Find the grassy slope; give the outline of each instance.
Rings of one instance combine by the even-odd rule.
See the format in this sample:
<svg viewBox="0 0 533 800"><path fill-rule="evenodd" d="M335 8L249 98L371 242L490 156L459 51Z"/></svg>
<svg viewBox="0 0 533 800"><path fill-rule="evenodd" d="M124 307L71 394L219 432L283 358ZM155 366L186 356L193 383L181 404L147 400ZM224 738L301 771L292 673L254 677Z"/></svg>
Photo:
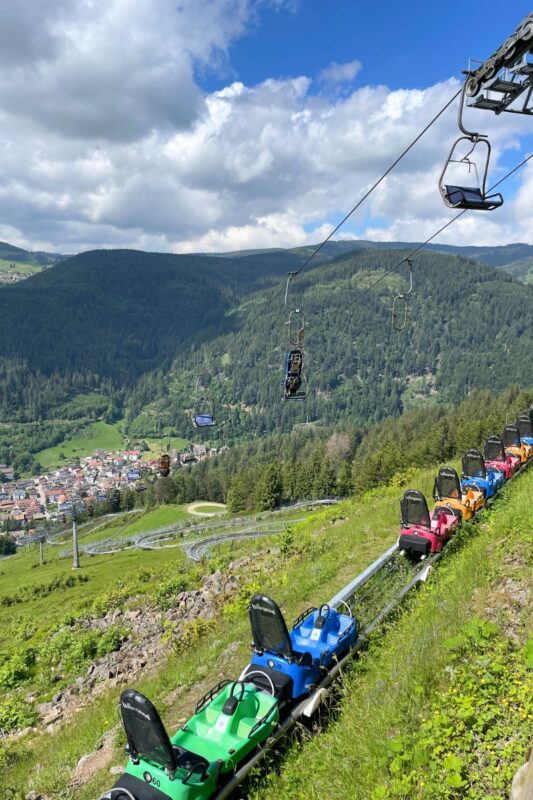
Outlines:
<svg viewBox="0 0 533 800"><path fill-rule="evenodd" d="M141 437L139 437L141 441L147 444L149 449L143 453L143 458L158 458L161 452L161 443L160 439L156 439ZM171 450L174 449L181 451L186 447L189 442L185 439L173 436L170 439L170 446L169 444L169 440L166 436L163 443L165 450L169 445Z"/></svg>
<svg viewBox="0 0 533 800"><path fill-rule="evenodd" d="M35 454L35 458L41 463L44 468L59 466L66 461L91 455L96 449L109 450L116 450L124 447L124 439L119 431L118 423L110 424L103 421L99 421L92 424L76 437L65 441L54 447L43 450ZM59 458L62 453L65 458Z"/></svg>
<svg viewBox="0 0 533 800"><path fill-rule="evenodd" d="M89 581L63 591L55 592L44 599L38 598L6 608L0 606L0 650L9 651L12 641L11 632L14 627L31 624L38 631L37 642L42 637L50 624L68 613L78 614L88 607L103 591L116 584L118 574L121 581L125 581L136 574L141 567L150 570L162 566L177 565L185 561L181 548L172 548L166 551L150 550L146 551L132 550L109 556L81 556L82 571L89 576ZM37 548L24 548L15 556L0 562L0 597L35 584L43 584L70 572L70 558L60 558L59 554L70 542L67 537L62 545L45 547L46 564L39 567L39 552ZM189 521L196 523L202 522L201 518L187 513L186 506L169 505L156 508L151 511L121 515L118 521L115 517L110 517L95 529L88 525L87 531L80 530L80 542L97 541L115 536L122 538L141 532L154 530L167 525ZM157 585L158 578L146 583L145 588L149 594Z"/></svg>
<svg viewBox="0 0 533 800"><path fill-rule="evenodd" d="M34 599L6 608L0 607L0 650L9 651L12 640L12 630L28 625L36 630L37 634L32 643L38 643L51 624L59 620L67 613L76 615L84 612L99 595L117 584L117 575L124 581L136 573L140 568L153 569L165 565L182 563L185 558L180 548L175 548L171 554L160 551L126 551L110 556L81 557L82 572L89 577L89 581L61 591L56 591L44 598ZM0 596L5 596L22 587L47 583L56 577L70 574L71 559L59 559L50 546L46 552L47 563L42 567L38 567L39 555L37 548L29 553L27 551L0 563ZM159 578L155 576L145 587L148 592L158 586Z"/></svg>
<svg viewBox="0 0 533 800"><path fill-rule="evenodd" d="M426 798L507 798L512 774L525 759L533 715L533 671L527 672L521 647L532 631L531 600L527 609L507 598L507 609L502 601L502 588L512 583L522 592L531 587L532 511L533 470L507 489L488 518L467 538L461 551L447 558L404 615L347 677L344 687L344 700L338 720L303 749L295 745L279 776L273 775L251 797L266 800L322 800ZM465 624L481 618L496 620L501 631L486 648L467 636L459 659L453 654L453 640ZM479 691L483 684L492 684L495 691ZM505 680L504 692L497 684ZM464 679L464 672L477 677ZM488 724L481 725L484 714Z"/></svg>
<svg viewBox="0 0 533 800"><path fill-rule="evenodd" d="M332 594L341 583L360 570L391 543L397 535L397 489L390 489L373 495L364 502L349 501L337 508L315 514L298 529L297 541L303 545L303 553L287 557L266 554L263 558L256 558L245 576L253 581L253 589L271 592L279 601L290 619L310 604L315 604ZM249 654L249 634L244 601L226 606L224 619L218 620L210 636L202 638L192 650L179 657L173 656L154 674L135 683L157 703L172 729L177 719L190 712L199 695L222 677L238 674ZM75 723L71 722L52 734L46 733L28 739L15 749L17 754L9 766L9 784L21 791L36 788L55 797L68 786L72 770L81 756L95 749L105 733L116 723L115 711L118 689L112 689L101 697L91 698L90 706L77 716ZM93 800L110 782L108 769L100 772L94 781L73 793L65 792L64 797L79 800ZM236 542L231 549L232 557L237 557L240 552L251 552L248 541L239 548ZM123 752L118 748L114 757L117 764L123 763ZM425 483L429 486L430 478L428 473ZM111 566L119 563L111 558Z"/></svg>
<svg viewBox="0 0 533 800"><path fill-rule="evenodd" d="M36 453L35 458L46 468L60 466L66 461L87 456L93 454L95 450L99 449L111 451L122 449L126 443L119 429L119 423L111 424L99 420L85 428L76 436L66 440L58 445ZM147 459L158 457L161 451L160 439L141 438L147 444L149 449L143 453L143 457ZM188 443L185 439L178 437L171 437L170 442L171 449L183 450ZM168 439L164 439L165 448L168 443ZM62 453L65 458L60 458Z"/></svg>
<svg viewBox="0 0 533 800"><path fill-rule="evenodd" d="M495 529L505 539L506 529L522 531L530 513L529 497L533 486L533 473L522 477L509 491L510 501L499 501L488 522L481 523L470 543L434 576L430 586L412 608L383 639L385 647L365 659L366 675L354 670L348 682L343 716L327 733L306 746L300 758L296 747L284 767L282 779L270 778L268 790L262 782L261 798L300 798L369 797L383 771L383 743L402 722L400 704L411 696L413 673L419 682L430 676L440 678L444 659L438 648L444 637L456 629L456 620L464 616L474 587L486 591L494 576L487 557L494 543ZM263 553L249 569L250 591L260 589L276 597L289 620L307 605L321 603L388 546L397 536L399 486L395 486L316 514L296 529L296 538L285 554ZM91 800L110 784L109 765L76 791L67 789L72 771L81 756L96 749L105 733L116 724L115 705L119 689L113 689L95 699L72 721L55 731L26 739L11 752L8 784L20 792L33 788L63 799ZM180 657L171 654L167 663L135 684L157 703L170 730L191 711L196 697L222 677L237 674L247 658L249 637L244 598L227 604L209 636L205 636ZM429 493L433 471L417 473L410 482ZM347 787L355 787L354 775L363 775L360 794L347 794ZM233 544L232 555L250 551L251 542L242 544L242 551ZM123 764L123 754L117 746L112 763ZM339 793L332 792L330 782L333 774Z"/></svg>

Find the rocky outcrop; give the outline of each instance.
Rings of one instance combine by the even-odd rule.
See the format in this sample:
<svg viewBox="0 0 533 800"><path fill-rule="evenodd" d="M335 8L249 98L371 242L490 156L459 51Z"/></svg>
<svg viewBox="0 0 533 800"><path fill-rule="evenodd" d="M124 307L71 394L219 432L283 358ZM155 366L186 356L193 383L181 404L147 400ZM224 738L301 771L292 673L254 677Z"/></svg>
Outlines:
<svg viewBox="0 0 533 800"><path fill-rule="evenodd" d="M96 629L104 633L111 625L122 625L128 632L121 641L119 649L91 663L84 676L80 676L69 686L59 693L49 702L36 705L44 724L51 733L66 715L88 704L88 699L110 687L131 683L146 669L152 668L167 655L172 646L167 634L170 627L172 631L172 640L177 641L187 625L196 619L211 620L218 614L225 600L231 598L243 583L239 572L252 564L252 559L248 557L228 565L228 573L216 572L203 578L201 587L195 590L183 591L177 594L172 608L164 611L153 605L131 608L127 610L116 609L97 619L78 620L78 624L87 629Z"/></svg>

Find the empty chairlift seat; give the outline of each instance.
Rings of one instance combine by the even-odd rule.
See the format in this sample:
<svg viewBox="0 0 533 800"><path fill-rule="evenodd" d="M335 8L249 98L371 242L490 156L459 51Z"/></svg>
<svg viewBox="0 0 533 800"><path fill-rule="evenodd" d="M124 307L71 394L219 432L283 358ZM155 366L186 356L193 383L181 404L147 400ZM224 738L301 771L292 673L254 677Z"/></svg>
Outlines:
<svg viewBox="0 0 533 800"><path fill-rule="evenodd" d="M464 187L452 185L444 185L444 197L446 204L450 207L462 210L494 210L500 207L504 203L502 195L498 193L491 195L484 195L479 187Z"/></svg>

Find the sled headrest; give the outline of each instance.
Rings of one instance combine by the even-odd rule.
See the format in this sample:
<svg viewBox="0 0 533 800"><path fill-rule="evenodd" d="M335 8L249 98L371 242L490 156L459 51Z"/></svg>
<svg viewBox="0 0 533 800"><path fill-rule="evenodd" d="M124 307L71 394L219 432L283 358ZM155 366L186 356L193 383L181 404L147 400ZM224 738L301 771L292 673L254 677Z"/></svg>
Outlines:
<svg viewBox="0 0 533 800"><path fill-rule="evenodd" d="M406 527L410 527L414 525L418 525L430 528L431 522L427 502L423 494L416 489L406 490L401 501L402 526Z"/></svg>
<svg viewBox="0 0 533 800"><path fill-rule="evenodd" d="M486 479L486 470L484 458L478 450L474 448L472 448L465 453L462 459L462 472L465 477L478 478Z"/></svg>
<svg viewBox="0 0 533 800"><path fill-rule="evenodd" d="M518 430L521 437L533 437L533 428L532 421L529 416L529 414L522 414L517 421Z"/></svg>
<svg viewBox="0 0 533 800"><path fill-rule="evenodd" d="M461 500L462 494L459 478L455 469L451 467L442 467L439 471L434 483L434 499L438 500L446 498L452 499Z"/></svg>
<svg viewBox="0 0 533 800"><path fill-rule="evenodd" d="M511 447L513 446L520 447L521 443L520 439L520 435L518 427L514 425L506 425L502 433L502 440L505 447Z"/></svg>
<svg viewBox="0 0 533 800"><path fill-rule="evenodd" d="M284 618L277 604L269 597L262 595L253 595L248 609L252 632L254 647L257 651L266 651L287 659L293 657L293 651L289 633Z"/></svg>
<svg viewBox="0 0 533 800"><path fill-rule="evenodd" d="M120 695L120 709L128 744L128 751L132 760L137 763L141 757L162 766L168 773L174 773L177 767L176 756L165 728L156 709L149 699L139 692L133 689L127 689Z"/></svg>

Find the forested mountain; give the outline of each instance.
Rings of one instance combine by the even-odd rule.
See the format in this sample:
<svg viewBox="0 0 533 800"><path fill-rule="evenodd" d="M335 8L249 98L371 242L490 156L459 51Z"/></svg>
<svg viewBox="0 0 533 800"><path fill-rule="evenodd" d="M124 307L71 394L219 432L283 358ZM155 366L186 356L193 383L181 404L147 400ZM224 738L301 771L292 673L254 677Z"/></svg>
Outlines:
<svg viewBox="0 0 533 800"><path fill-rule="evenodd" d="M426 253L417 258L407 327L400 333L391 328L391 306L393 294L407 288L407 274L388 273L402 259L402 251L358 251L310 270L290 286L290 304L304 310L306 319L305 349L308 398L304 403L281 402L282 360L288 346L286 327L287 310L283 303L283 284L278 281L277 288L249 298L239 311L239 331L223 336L176 358L162 399L156 404L183 435L191 427L183 408L189 408L196 375L207 371L212 379L203 379L209 394L217 401L219 418L227 423L224 436L257 434L278 429L289 431L295 423L320 420L329 424L343 419L365 425L414 405L461 400L474 386L502 389L511 383L523 384L529 380L529 357L533 344L533 289L517 284L506 273L460 257ZM145 380L130 396L130 419L149 399ZM147 422L133 421L131 430L140 432Z"/></svg>
<svg viewBox="0 0 533 800"><path fill-rule="evenodd" d="M151 503L165 491L171 490L177 502L191 502L200 498L227 502L231 511L270 509L280 504L334 495L341 496L364 492L377 486L405 480L413 469L435 465L444 460L458 458L471 447L478 447L488 436L501 432L508 410L527 408L533 399L533 391L510 387L498 395L488 390L475 390L457 406L439 406L411 409L396 417L388 418L364 430L346 422L337 426L303 427L289 434L276 433L252 439L190 469L181 470L174 475L173 485L160 481L148 489L143 501Z"/></svg>
<svg viewBox="0 0 533 800"><path fill-rule="evenodd" d="M437 252L460 256L464 256L485 264L503 269L521 282L533 284L533 245L521 243L514 243L506 245L490 247L476 246L459 246L440 244L429 244L423 249L427 252ZM326 243L313 258L312 265L315 266L358 250L372 250L376 251L397 250L414 251L420 246L421 242L381 242L366 240L333 240ZM288 270L296 270L304 264L317 248L317 244L287 250L277 249L253 251L252 250L222 254L218 254L219 257L237 258L252 257L264 266L270 265L274 269L282 260Z"/></svg>
<svg viewBox="0 0 533 800"><path fill-rule="evenodd" d="M309 248L228 255L170 255L125 251L93 251L71 258L15 286L0 288L0 334L3 345L0 366L0 412L4 422L56 421L49 432L43 423L26 442L31 452L61 440L61 432L71 430L73 420L125 417L132 435L146 434L155 420L139 413L147 406L162 411L177 433L191 436L190 410L197 377L202 374L203 389L216 401L220 425L215 434L230 441L275 430L290 430L296 423L347 420L362 426L417 404L462 400L472 387L503 388L511 383L527 384L533 333L533 289L518 283L505 273L467 258L425 251L416 258L408 324L400 334L390 328L392 295L407 288L407 269L395 270L406 250L366 248L342 254L354 242L334 242L327 244L322 262L312 263L290 287L289 305L302 307L306 320L305 350L308 399L302 403L281 402L282 362L287 346L285 291L286 271L298 268L309 255ZM8 425L1 433L0 457L5 459L11 432Z"/></svg>

